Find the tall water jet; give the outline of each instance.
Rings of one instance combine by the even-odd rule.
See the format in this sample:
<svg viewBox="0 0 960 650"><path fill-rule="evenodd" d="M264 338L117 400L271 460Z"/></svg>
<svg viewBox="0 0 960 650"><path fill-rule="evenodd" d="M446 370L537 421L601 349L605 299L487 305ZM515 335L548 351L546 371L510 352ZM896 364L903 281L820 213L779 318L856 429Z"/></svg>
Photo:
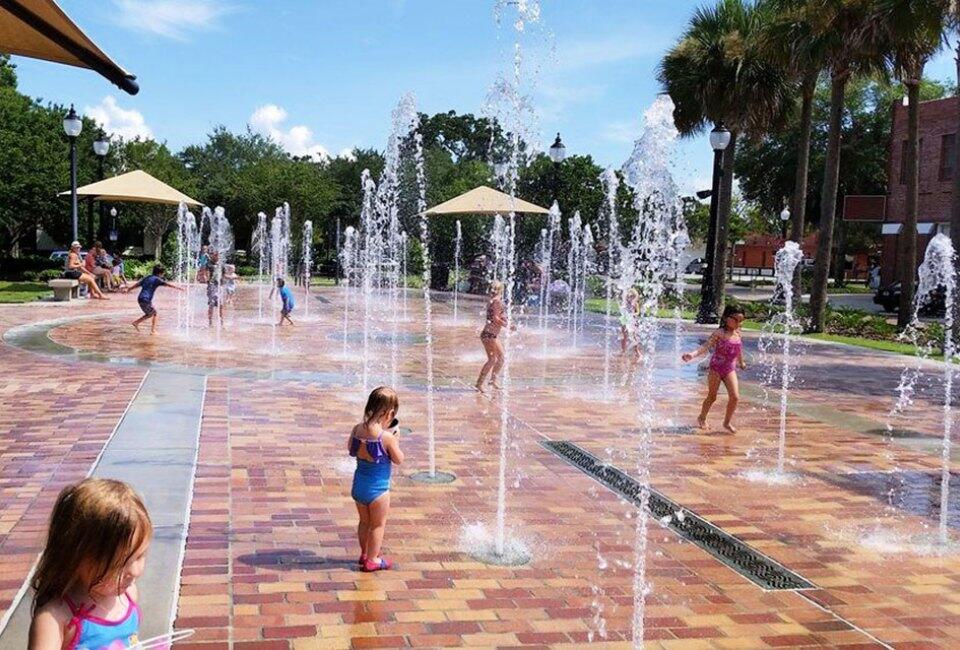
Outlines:
<svg viewBox="0 0 960 650"><path fill-rule="evenodd" d="M380 267L381 236L377 212L375 208L376 186L369 171L365 169L361 175L361 184L363 195L360 219L360 236L362 244L360 250L361 287L363 300L362 377L362 388L364 396L368 393L370 368L370 336L372 297L375 280Z"/></svg>
<svg viewBox="0 0 960 650"><path fill-rule="evenodd" d="M942 425L939 530L938 540L941 547L945 548L950 542L948 531L949 522L950 464L954 415L952 405L953 375L957 354L954 338L954 303L956 299L956 255L950 238L941 232L930 241L918 271L919 278L914 299L912 320L902 336L914 342L918 349L917 362L914 368L904 368L898 388L898 400L894 412L901 412L911 405L916 383L922 371L923 358L931 356L933 341L928 339L925 345L920 345L922 330L920 319L920 310L930 302L936 292L943 291L945 310L943 326L943 420Z"/></svg>
<svg viewBox="0 0 960 650"><path fill-rule="evenodd" d="M342 353L346 358L348 348L349 313L355 275L355 267L357 263L357 231L351 226L347 226L344 235L344 242L340 250L344 281L343 331L342 336Z"/></svg>
<svg viewBox="0 0 960 650"><path fill-rule="evenodd" d="M462 229L460 220L456 220L456 230L455 239L454 258L453 315L454 323L458 322L458 309L459 283L461 256L462 242Z"/></svg>
<svg viewBox="0 0 960 650"><path fill-rule="evenodd" d="M619 263L621 246L616 197L619 184L619 179L614 169L608 168L601 174L600 178L604 191L605 199L602 205L601 222L606 222L607 232L607 253L605 283L604 367L603 392L605 396L610 396L611 329L610 321L615 269Z"/></svg>
<svg viewBox="0 0 960 650"><path fill-rule="evenodd" d="M576 343L577 321L577 295L579 284L579 271L582 246L582 230L581 217L579 211L575 211L574 215L568 221L569 242L567 260L567 279L570 290L569 299L567 305L567 327L571 334L571 343L575 347Z"/></svg>
<svg viewBox="0 0 960 650"><path fill-rule="evenodd" d="M794 334L800 330L799 323L794 312L794 286L793 281L796 269L802 260L803 254L798 243L788 240L775 256L775 293L782 296L784 303L784 311L773 319L781 335L781 367L778 451L776 472L780 475L784 474L786 436L786 423L790 383L793 375L791 352L791 344Z"/></svg>
<svg viewBox="0 0 960 650"><path fill-rule="evenodd" d="M548 215L545 242L542 252L541 262L542 266L541 276L540 317L539 325L541 330L541 355L545 357L547 353L547 330L549 321L551 296L550 291L550 286L553 281L553 263L555 244L560 232L561 214L558 204L555 200L549 211Z"/></svg>
<svg viewBox="0 0 960 650"><path fill-rule="evenodd" d="M272 287L271 294L275 296L271 301L272 310L271 329L271 354L278 355L277 329L279 318L279 297L276 287L276 279L285 277L286 262L285 258L286 252L286 244L284 238L283 217L279 214L271 220L270 239L271 258L270 262Z"/></svg>
<svg viewBox="0 0 960 650"><path fill-rule="evenodd" d="M401 236L402 286L402 319L405 323L409 320L408 309L408 236L406 231L402 231Z"/></svg>
<svg viewBox="0 0 960 650"><path fill-rule="evenodd" d="M638 420L636 474L640 489L635 531L633 642L636 648L643 644L646 597L649 592L646 576L646 564L651 440L657 421L657 384L654 380L656 365L656 345L659 333L658 311L676 251L669 244L678 220L680 208L677 189L669 168L670 156L678 133L673 122L673 103L667 95L659 96L645 114L643 131L635 144L633 153L623 168L624 180L633 188L635 205L639 216L628 245L623 250L619 286L622 301L628 290L638 285L640 289L640 312L637 321L637 343L641 351L637 373L633 383Z"/></svg>
<svg viewBox="0 0 960 650"><path fill-rule="evenodd" d="M196 273L200 242L199 233L195 215L187 209L185 204L180 203L177 216L177 259L176 280L185 290L177 293L178 321L178 330L189 340L191 331L193 314L192 307L192 284Z"/></svg>
<svg viewBox="0 0 960 650"><path fill-rule="evenodd" d="M303 271L304 293L304 320L309 319L310 297L310 288L312 260L313 225L311 220L306 220L303 225L302 240L302 257Z"/></svg>
<svg viewBox="0 0 960 650"><path fill-rule="evenodd" d="M268 265L269 245L269 235L267 223L267 215L263 212L258 212L258 222L252 236L251 247L256 253L258 261L258 321L263 322L263 305L265 278L264 272Z"/></svg>

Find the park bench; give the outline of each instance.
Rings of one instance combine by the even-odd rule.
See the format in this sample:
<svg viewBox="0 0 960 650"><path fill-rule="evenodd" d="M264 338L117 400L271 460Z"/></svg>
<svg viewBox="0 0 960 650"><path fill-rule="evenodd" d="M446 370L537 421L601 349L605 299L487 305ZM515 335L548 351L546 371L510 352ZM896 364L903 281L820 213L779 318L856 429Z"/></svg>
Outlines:
<svg viewBox="0 0 960 650"><path fill-rule="evenodd" d="M79 282L74 279L56 279L48 281L48 286L54 291L54 301L65 301L69 302L72 298L79 298Z"/></svg>

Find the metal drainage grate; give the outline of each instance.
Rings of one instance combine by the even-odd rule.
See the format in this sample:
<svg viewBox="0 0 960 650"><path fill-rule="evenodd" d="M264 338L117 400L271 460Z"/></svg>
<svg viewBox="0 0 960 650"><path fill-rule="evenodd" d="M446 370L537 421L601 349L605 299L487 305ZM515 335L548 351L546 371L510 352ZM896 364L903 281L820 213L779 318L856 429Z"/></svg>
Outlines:
<svg viewBox="0 0 960 650"><path fill-rule="evenodd" d="M659 519L669 518L669 527L682 537L694 543L726 565L764 589L771 590L789 590L812 589L814 585L763 554L674 502L652 488L649 488L648 510ZM634 504L639 506L641 485L618 468L604 463L575 444L564 441L542 441L543 446ZM674 514L682 510L684 515L681 521Z"/></svg>

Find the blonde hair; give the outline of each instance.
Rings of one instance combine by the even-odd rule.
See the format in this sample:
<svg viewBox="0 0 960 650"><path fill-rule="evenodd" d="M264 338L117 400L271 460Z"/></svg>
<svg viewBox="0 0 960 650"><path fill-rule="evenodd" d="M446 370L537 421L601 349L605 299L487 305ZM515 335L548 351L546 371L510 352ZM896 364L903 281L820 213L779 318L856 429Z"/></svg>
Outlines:
<svg viewBox="0 0 960 650"><path fill-rule="evenodd" d="M493 281L490 286L489 292L491 296L495 296L502 297L504 290L504 286L503 282L499 281Z"/></svg>
<svg viewBox="0 0 960 650"><path fill-rule="evenodd" d="M78 586L87 591L109 578L120 580L122 569L136 552L152 537L153 526L142 500L128 484L116 480L91 478L66 487L60 492L51 515L46 544L31 583L35 593L33 604L34 611L55 600L59 599Z"/></svg>
<svg viewBox="0 0 960 650"><path fill-rule="evenodd" d="M376 387L370 394L364 412L364 422L368 424L385 413L392 410L395 415L399 407L399 401L397 393L392 388L385 386Z"/></svg>

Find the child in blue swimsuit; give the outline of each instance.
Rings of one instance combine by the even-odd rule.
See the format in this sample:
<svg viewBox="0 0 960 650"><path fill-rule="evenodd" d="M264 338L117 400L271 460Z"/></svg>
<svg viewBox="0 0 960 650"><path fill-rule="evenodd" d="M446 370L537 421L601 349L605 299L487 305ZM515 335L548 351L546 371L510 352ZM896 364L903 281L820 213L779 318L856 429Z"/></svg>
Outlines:
<svg viewBox="0 0 960 650"><path fill-rule="evenodd" d="M349 455L357 460L351 495L355 502L359 514L358 536L361 552L359 563L361 569L369 572L390 569L392 564L380 554L390 502L390 481L392 464L400 465L405 457L399 446L396 416L399 405L397 393L391 388L381 386L372 391L365 408L363 421L353 427L348 442Z"/></svg>
<svg viewBox="0 0 960 650"><path fill-rule="evenodd" d="M87 479L79 483L66 487L60 494L53 508L46 545L31 582L34 591L33 618L29 635L29 647L80 650L121 650L137 645L141 619L136 581L144 571L145 557L153 535L152 523L141 499L132 488L123 482L107 479Z"/></svg>

